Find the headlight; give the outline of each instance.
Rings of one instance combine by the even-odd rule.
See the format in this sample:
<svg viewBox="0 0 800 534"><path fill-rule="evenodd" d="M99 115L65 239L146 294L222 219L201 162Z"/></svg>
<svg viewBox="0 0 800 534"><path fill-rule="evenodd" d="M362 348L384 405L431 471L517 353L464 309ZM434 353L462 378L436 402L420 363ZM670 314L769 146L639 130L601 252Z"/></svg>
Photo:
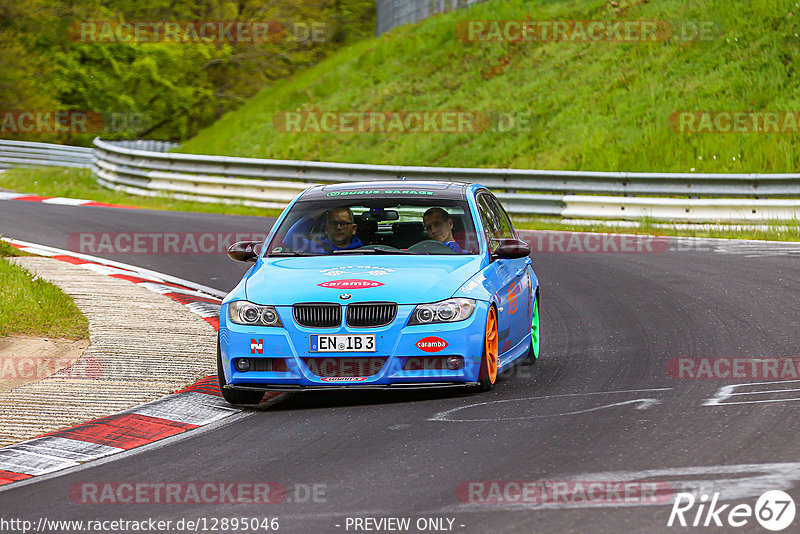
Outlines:
<svg viewBox="0 0 800 534"><path fill-rule="evenodd" d="M413 312L408 324L410 326L414 325L455 322L465 320L471 316L475 308L475 300L464 298L453 298L435 303L418 305Z"/></svg>
<svg viewBox="0 0 800 534"><path fill-rule="evenodd" d="M273 306L265 306L257 305L247 301L236 301L229 304L228 309L228 317L234 323L244 325L271 326L281 327L282 324L276 310Z"/></svg>

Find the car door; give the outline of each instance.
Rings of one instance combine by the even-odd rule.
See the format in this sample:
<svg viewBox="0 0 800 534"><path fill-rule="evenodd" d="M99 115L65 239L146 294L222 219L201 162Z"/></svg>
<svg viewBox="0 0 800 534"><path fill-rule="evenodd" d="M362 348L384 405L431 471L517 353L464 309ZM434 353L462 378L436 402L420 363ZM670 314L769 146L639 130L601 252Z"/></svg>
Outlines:
<svg viewBox="0 0 800 534"><path fill-rule="evenodd" d="M517 286L514 292L518 301L518 306L514 314L515 320L513 326L513 346L525 339L530 332L530 323L532 300L532 282L530 266L532 261L529 257L506 261L513 265ZM504 237L510 236L519 240L519 236L514 228L509 216L495 196L490 195L488 202L494 209L502 222L504 230Z"/></svg>
<svg viewBox="0 0 800 534"><path fill-rule="evenodd" d="M486 269L486 278L490 280L498 300L498 339L501 365L514 354L509 352L520 343L530 330L529 318L530 314L530 278L527 273L528 257L519 259L495 259ZM496 198L487 191L481 191L477 197L477 204L489 247L489 254L493 251L502 239L518 238L508 216Z"/></svg>

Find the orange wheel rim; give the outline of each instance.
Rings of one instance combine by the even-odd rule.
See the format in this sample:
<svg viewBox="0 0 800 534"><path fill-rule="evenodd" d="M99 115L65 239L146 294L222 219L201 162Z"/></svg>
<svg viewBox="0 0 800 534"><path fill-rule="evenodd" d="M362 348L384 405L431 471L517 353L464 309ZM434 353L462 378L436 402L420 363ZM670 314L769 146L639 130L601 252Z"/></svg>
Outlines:
<svg viewBox="0 0 800 534"><path fill-rule="evenodd" d="M498 367L498 344L497 321L495 308L491 307L487 318L486 331L485 351L487 367L486 366L488 381L493 384L496 380Z"/></svg>

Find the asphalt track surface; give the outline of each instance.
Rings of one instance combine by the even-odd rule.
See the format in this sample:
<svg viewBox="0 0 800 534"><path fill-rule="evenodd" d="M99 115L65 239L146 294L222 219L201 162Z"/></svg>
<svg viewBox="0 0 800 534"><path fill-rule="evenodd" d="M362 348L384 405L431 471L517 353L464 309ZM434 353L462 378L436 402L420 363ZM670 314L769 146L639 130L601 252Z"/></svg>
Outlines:
<svg viewBox="0 0 800 534"><path fill-rule="evenodd" d="M354 518L411 517L412 533L418 518L450 518L455 532L768 532L751 517L744 527L667 527L671 505L620 505L613 495L590 504L562 497L539 502L473 502L458 490L471 481L657 481L700 493L722 492L727 504L755 504L758 496L768 489L783 489L800 505L800 427L797 383L748 385L752 380L680 380L667 374L668 361L681 357L798 357L800 313L800 265L795 255L721 254L705 251L657 253L535 254L532 262L541 284L542 357L535 367L522 367L500 380L491 392L479 395L456 391L322 392L288 395L280 402L186 436L0 491L0 514L5 518L82 520L278 517L281 532L356 532ZM214 232L265 231L271 219L62 206L0 201L0 234L65 249L69 234L87 231ZM78 504L69 499L70 487L83 482L277 482L290 489L290 499L303 500L291 488L324 485L324 498L277 504ZM105 255L104 257L160 271L223 290L232 289L246 267L218 254L172 255ZM726 399L770 402L706 405L726 384L748 394ZM798 531L799 518L785 532ZM685 514L691 523L698 506Z"/></svg>

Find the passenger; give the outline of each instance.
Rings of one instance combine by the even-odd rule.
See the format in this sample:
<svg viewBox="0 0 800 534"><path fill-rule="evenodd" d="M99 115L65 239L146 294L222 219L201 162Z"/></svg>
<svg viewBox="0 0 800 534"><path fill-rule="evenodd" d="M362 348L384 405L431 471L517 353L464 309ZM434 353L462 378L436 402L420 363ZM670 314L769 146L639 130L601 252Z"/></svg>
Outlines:
<svg viewBox="0 0 800 534"><path fill-rule="evenodd" d="M293 225L284 238L283 243L294 251L318 254L329 254L337 250L346 250L358 248L363 246L361 240L355 235L357 226L354 222L354 216L351 208L339 207L327 211L324 226L325 236L317 241L310 240L305 237L313 225L315 218L302 219Z"/></svg>
<svg viewBox="0 0 800 534"><path fill-rule="evenodd" d="M434 207L427 210L423 215L423 223L429 237L444 244L457 253L466 253L454 239L452 231L453 229L453 222L448 212L442 208L438 207Z"/></svg>

